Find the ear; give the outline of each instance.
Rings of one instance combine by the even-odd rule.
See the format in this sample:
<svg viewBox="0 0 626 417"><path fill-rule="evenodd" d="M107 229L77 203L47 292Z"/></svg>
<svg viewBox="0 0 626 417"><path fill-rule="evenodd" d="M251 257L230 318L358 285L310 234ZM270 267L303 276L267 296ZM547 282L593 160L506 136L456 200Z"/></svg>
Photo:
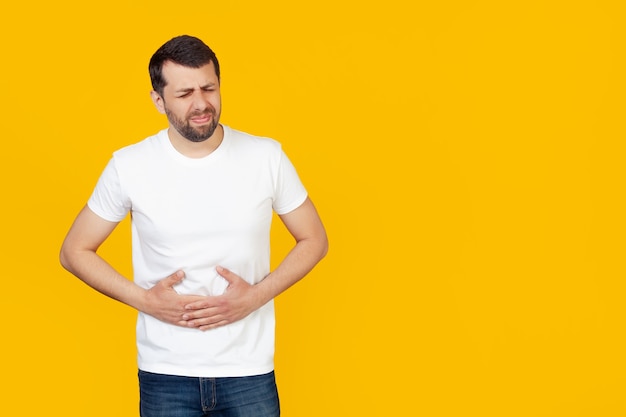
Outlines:
<svg viewBox="0 0 626 417"><path fill-rule="evenodd" d="M165 114L164 101L162 97L154 90L153 89L150 93L151 98L154 104L157 109L161 114Z"/></svg>

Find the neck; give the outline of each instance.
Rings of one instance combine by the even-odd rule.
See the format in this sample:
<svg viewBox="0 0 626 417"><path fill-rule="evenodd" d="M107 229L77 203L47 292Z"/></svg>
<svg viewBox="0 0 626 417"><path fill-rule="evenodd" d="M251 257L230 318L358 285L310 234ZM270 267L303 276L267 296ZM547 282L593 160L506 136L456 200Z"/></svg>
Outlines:
<svg viewBox="0 0 626 417"><path fill-rule="evenodd" d="M211 137L201 142L193 142L180 135L178 131L170 126L168 130L168 136L172 144L177 151L183 155L190 158L201 158L207 156L217 149L223 140L224 132L222 125L219 124Z"/></svg>

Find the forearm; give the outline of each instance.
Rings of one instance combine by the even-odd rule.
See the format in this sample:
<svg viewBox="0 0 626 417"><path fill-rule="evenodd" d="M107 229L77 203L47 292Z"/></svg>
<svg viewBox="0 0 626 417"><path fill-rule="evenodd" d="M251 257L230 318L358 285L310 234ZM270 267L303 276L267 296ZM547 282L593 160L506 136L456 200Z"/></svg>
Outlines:
<svg viewBox="0 0 626 417"><path fill-rule="evenodd" d="M315 265L325 256L328 250L328 240L325 229L311 200L307 198L303 204L294 211L280 216L282 221L296 241L296 244L275 270L266 276L264 280L254 286L259 302L263 305L296 283L312 270Z"/></svg>
<svg viewBox="0 0 626 417"><path fill-rule="evenodd" d="M283 292L307 275L315 266L327 253L328 246L325 235L315 238L305 239L298 242L278 266L276 269L269 274L260 282L255 287L260 305L263 305Z"/></svg>
<svg viewBox="0 0 626 417"><path fill-rule="evenodd" d="M73 250L64 248L61 252L60 260L63 267L94 289L103 294L111 298L119 301L141 311L145 310L144 306L145 290L123 276L94 251L90 250Z"/></svg>
<svg viewBox="0 0 626 417"><path fill-rule="evenodd" d="M60 262L68 271L99 292L169 324L187 326L182 317L186 312L185 305L205 298L200 296L180 296L173 287L185 278L183 270L175 271L169 276L162 279L149 289L144 289L119 273L101 257L96 253L99 247L114 229L117 223L106 221L95 214L88 207L84 207L77 217L63 243L60 254Z"/></svg>

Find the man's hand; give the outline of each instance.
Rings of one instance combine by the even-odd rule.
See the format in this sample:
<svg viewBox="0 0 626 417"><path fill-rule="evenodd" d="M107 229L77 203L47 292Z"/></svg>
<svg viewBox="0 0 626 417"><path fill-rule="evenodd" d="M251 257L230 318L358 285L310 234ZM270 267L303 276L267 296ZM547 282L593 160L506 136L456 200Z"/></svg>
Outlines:
<svg viewBox="0 0 626 417"><path fill-rule="evenodd" d="M145 305L144 312L164 322L185 327L189 327L183 316L187 311L184 306L207 298L203 296L187 295L181 295L177 293L173 287L184 279L184 271L178 271L173 274L160 281L146 292Z"/></svg>
<svg viewBox="0 0 626 417"><path fill-rule="evenodd" d="M197 328L201 330L209 330L235 322L244 318L254 311L261 307L261 300L257 296L253 286L239 276L225 268L217 266L216 270L229 284L224 294L217 296L213 296L205 297L201 300L188 303L184 306L187 312L181 316L187 327Z"/></svg>

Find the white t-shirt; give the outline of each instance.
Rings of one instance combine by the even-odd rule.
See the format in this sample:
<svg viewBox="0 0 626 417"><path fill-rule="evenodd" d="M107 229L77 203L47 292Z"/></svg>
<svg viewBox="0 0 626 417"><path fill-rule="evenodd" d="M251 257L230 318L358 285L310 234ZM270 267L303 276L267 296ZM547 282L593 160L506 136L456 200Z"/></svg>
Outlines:
<svg viewBox="0 0 626 417"><path fill-rule="evenodd" d="M227 283L215 270L218 265L229 269L251 283L259 283L270 271L270 254L269 235L272 213L285 214L299 207L307 197L306 191L279 143L271 139L252 136L224 126L224 139L216 150L204 158L192 159L177 152L169 140L167 130L115 152L102 174L88 203L91 210L104 219L118 222L131 212L134 281L146 290L180 268L187 276L175 289L181 294L218 295L225 291ZM138 367L144 371L174 375L214 377L245 376L267 373L273 369L274 341L274 307L272 301L241 321L206 332L167 324L140 312L137 323Z"/></svg>

